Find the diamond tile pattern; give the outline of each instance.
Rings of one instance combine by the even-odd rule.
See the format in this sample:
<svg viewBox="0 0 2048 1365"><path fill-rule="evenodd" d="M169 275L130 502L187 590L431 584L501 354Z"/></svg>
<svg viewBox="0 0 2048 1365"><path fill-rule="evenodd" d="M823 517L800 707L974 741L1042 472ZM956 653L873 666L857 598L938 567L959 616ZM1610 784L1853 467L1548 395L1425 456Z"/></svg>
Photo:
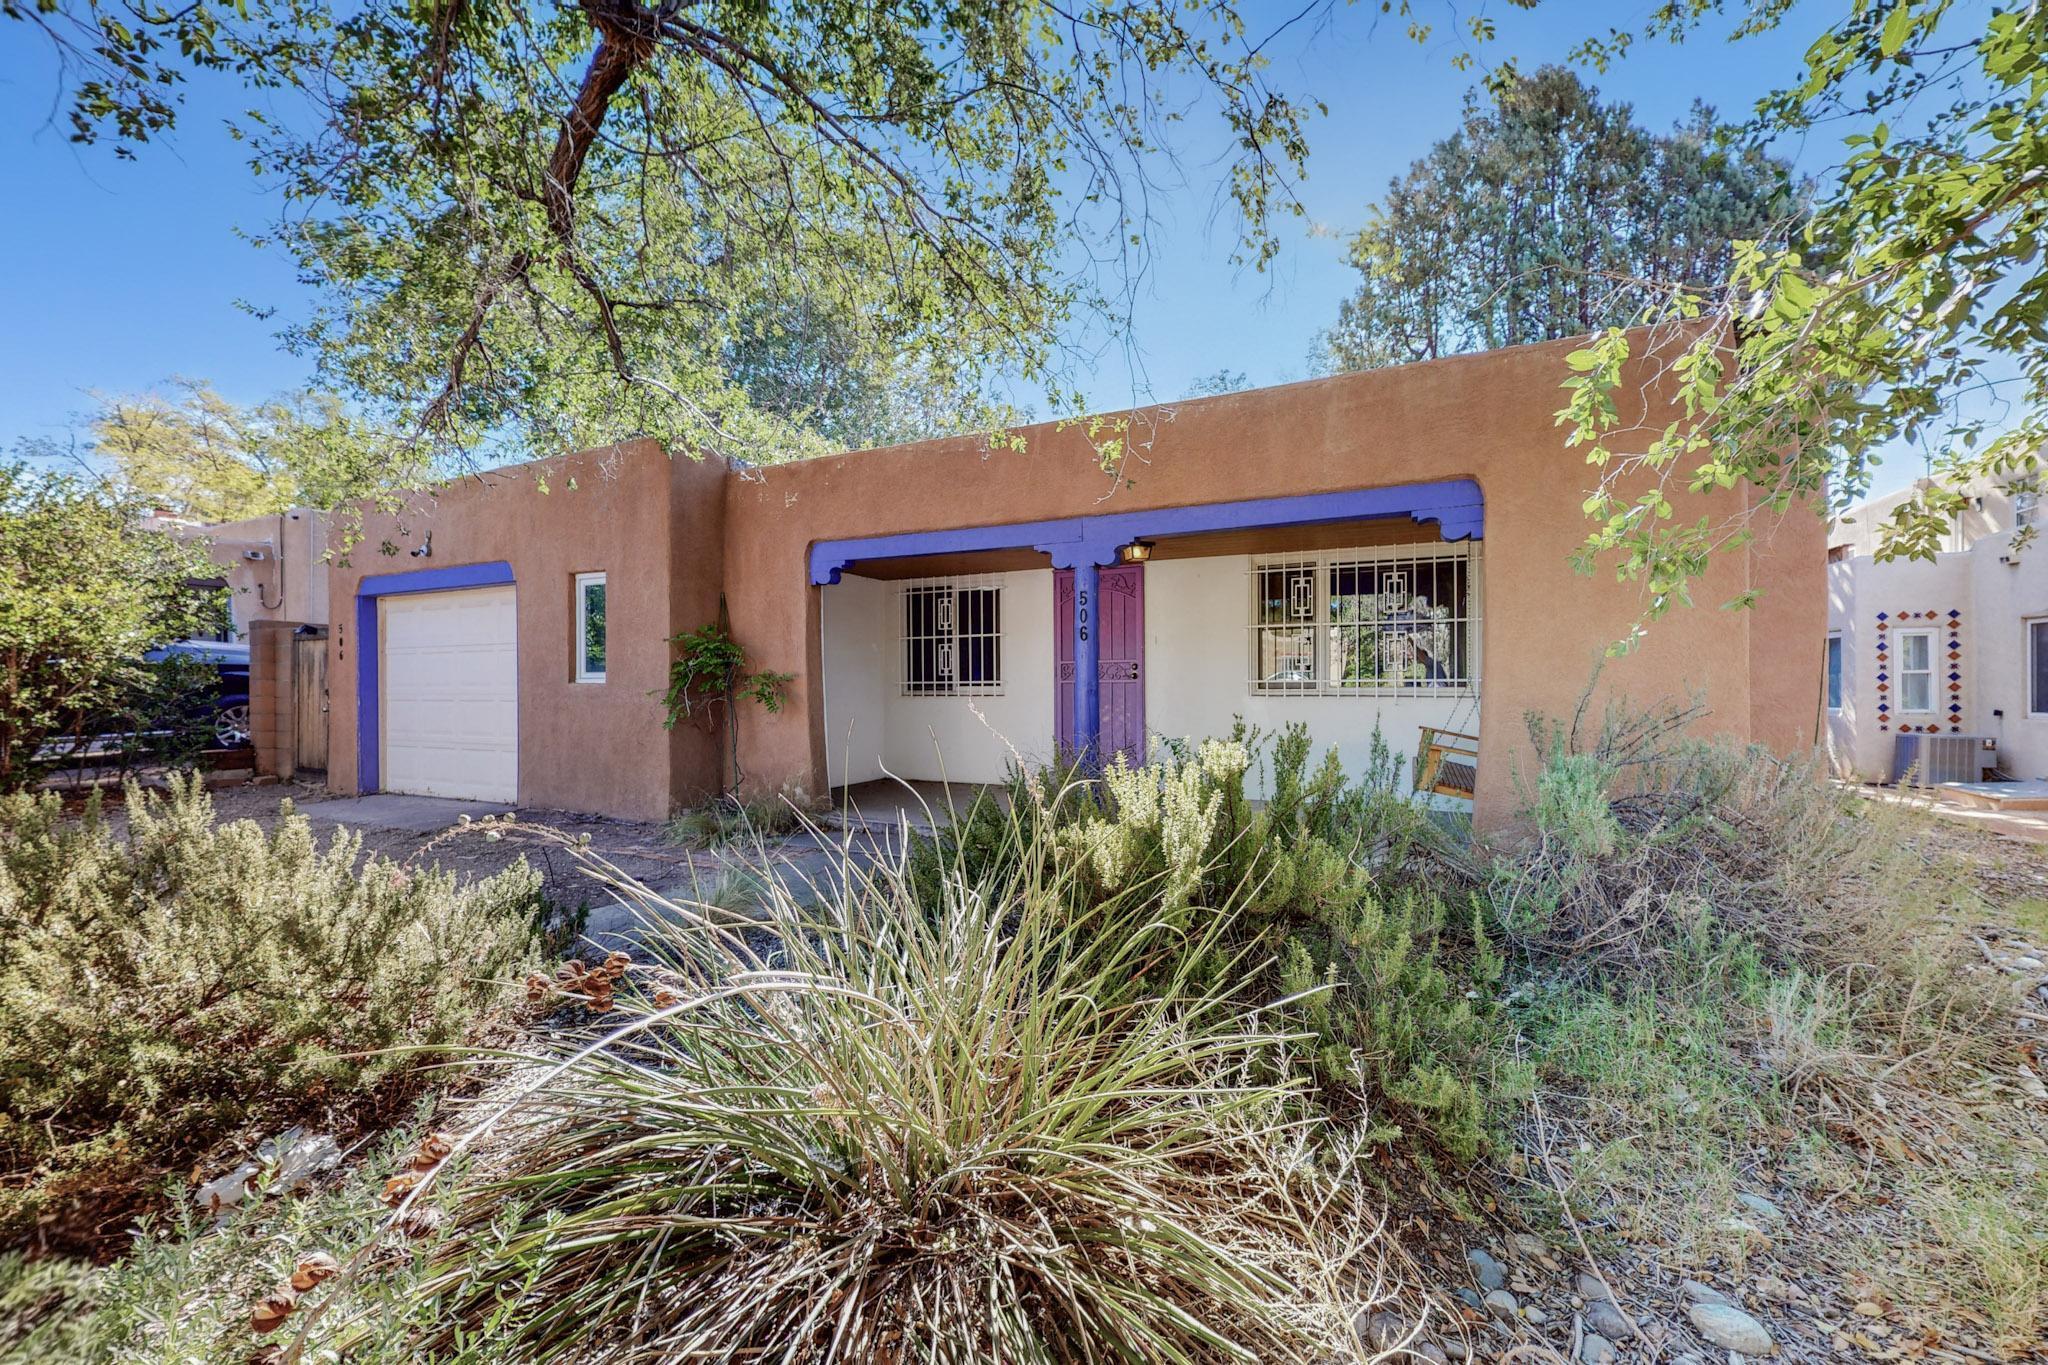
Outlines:
<svg viewBox="0 0 2048 1365"><path fill-rule="evenodd" d="M1893 626L1924 622L1946 631L1944 645L1950 668L1946 675L1949 700L1946 709L1949 732L1960 733L1963 728L1962 616L1959 610L1951 609L1945 612L1935 610L1887 612L1876 612L1875 660L1877 665L1876 688L1879 698L1876 708L1878 728L1881 732L1893 729L1893 714L1890 702L1890 677L1891 653L1889 633ZM1938 733L1942 727L1937 723L1922 724L1900 723L1895 727L1901 732Z"/></svg>

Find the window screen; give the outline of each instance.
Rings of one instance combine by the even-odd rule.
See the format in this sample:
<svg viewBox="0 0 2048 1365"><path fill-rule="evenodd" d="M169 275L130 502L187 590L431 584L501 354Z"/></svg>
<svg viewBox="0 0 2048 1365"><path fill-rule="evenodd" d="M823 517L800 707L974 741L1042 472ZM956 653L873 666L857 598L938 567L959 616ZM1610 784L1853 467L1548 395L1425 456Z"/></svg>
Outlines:
<svg viewBox="0 0 2048 1365"><path fill-rule="evenodd" d="M1256 692L1316 691L1335 694L1404 695L1413 689L1477 688L1477 549L1466 545L1420 545L1330 552L1296 560L1252 564L1251 687Z"/></svg>
<svg viewBox="0 0 2048 1365"><path fill-rule="evenodd" d="M577 636L576 680L581 681L602 681L606 675L606 579L604 573L584 573L575 576Z"/></svg>
<svg viewBox="0 0 2048 1365"><path fill-rule="evenodd" d="M2035 714L2048 714L2048 620L2028 622L2030 666L2030 711Z"/></svg>

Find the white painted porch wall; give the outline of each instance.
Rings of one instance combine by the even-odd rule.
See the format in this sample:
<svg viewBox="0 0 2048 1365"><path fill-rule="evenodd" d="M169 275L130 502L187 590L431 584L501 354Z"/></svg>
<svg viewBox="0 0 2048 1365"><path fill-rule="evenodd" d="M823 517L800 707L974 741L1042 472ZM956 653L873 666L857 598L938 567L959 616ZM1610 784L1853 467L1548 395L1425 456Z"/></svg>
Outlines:
<svg viewBox="0 0 2048 1365"><path fill-rule="evenodd" d="M1294 721L1307 723L1318 762L1323 748L1336 747L1348 775L1364 772L1376 722L1391 749L1413 761L1424 725L1477 734L1480 704L1478 698L1425 696L1388 698L1252 694L1249 687L1250 558L1244 555L1151 562L1146 569L1146 709L1148 730L1156 736L1194 740L1227 735L1237 715L1269 732ZM1258 774L1256 796L1264 797L1265 775ZM1474 580L1483 603L1483 567Z"/></svg>
<svg viewBox="0 0 2048 1365"><path fill-rule="evenodd" d="M980 783L1004 781L1012 761L1010 745L1029 762L1044 762L1052 756L1054 670L1052 572L1048 569L989 575L1002 587L1002 693L962 697L904 696L900 690L898 583L849 575L822 590L824 701L828 778L834 786L870 781L888 772L905 779Z"/></svg>
<svg viewBox="0 0 2048 1365"><path fill-rule="evenodd" d="M1044 569L995 575L1003 583L1003 695L975 697L912 697L900 695L896 583L849 575L822 590L825 735L829 779L835 786L874 780L887 771L912 780L936 780L942 775L955 782L1000 782L1013 757L1004 739L1032 763L1050 759L1054 745L1053 573ZM1154 561L1146 567L1146 710L1148 731L1155 737L1195 740L1226 735L1239 715L1269 733L1294 720L1307 723L1316 751L1335 746L1349 774L1363 773L1376 723L1390 747L1413 762L1423 725L1478 733L1479 700L1425 695L1392 698L1254 695L1248 687L1249 556ZM1483 601L1483 568L1475 583ZM1261 772L1255 795L1265 795Z"/></svg>
<svg viewBox="0 0 2048 1365"><path fill-rule="evenodd" d="M891 584L848 574L839 583L822 587L820 614L824 726L828 781L834 787L868 781L880 777L886 726L885 668L894 657L888 646L892 633L886 630Z"/></svg>

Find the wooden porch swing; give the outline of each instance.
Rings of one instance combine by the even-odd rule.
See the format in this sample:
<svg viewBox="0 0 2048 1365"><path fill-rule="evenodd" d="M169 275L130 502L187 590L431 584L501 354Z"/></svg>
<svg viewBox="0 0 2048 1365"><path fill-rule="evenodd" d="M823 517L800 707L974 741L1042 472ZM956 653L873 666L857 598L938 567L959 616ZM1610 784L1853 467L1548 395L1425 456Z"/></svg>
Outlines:
<svg viewBox="0 0 2048 1365"><path fill-rule="evenodd" d="M1472 800L1475 795L1479 750L1478 736L1424 725L1421 729L1423 748L1417 774L1417 790Z"/></svg>

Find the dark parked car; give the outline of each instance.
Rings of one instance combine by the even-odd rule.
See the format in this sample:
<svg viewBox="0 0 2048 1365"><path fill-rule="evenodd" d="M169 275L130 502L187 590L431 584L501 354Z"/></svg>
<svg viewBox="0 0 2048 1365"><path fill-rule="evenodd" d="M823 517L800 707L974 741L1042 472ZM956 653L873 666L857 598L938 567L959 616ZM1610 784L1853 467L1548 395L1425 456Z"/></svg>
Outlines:
<svg viewBox="0 0 2048 1365"><path fill-rule="evenodd" d="M176 656L212 666L217 678L211 695L199 700L203 711L195 712L193 719L210 717L214 745L221 748L246 747L250 742L249 686L251 653L246 643L199 640L177 641L145 653L144 661L155 664Z"/></svg>

